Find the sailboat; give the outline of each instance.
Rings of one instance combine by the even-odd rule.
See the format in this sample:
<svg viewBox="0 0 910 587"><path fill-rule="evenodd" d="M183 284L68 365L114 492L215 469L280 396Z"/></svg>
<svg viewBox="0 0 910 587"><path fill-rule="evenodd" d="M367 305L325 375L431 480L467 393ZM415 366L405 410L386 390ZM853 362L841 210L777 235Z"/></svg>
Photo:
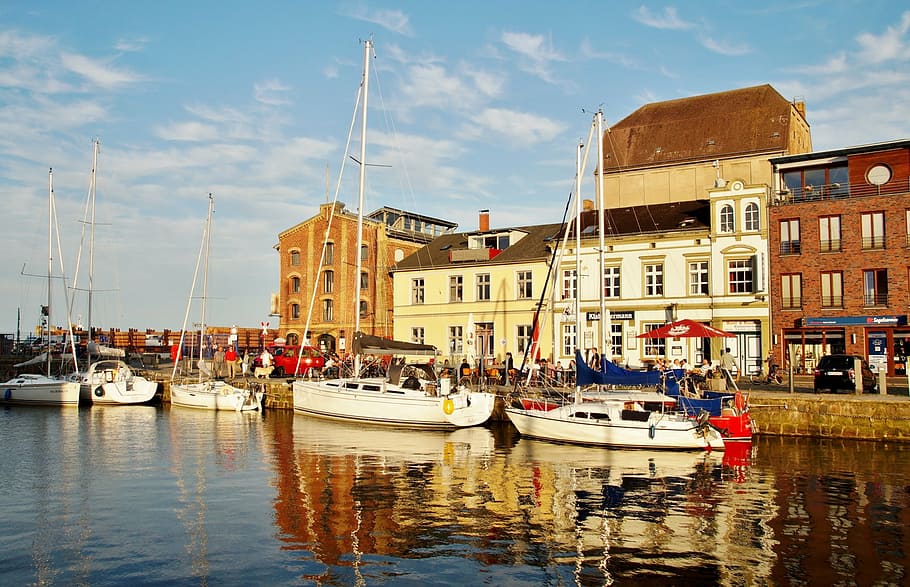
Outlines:
<svg viewBox="0 0 910 587"><path fill-rule="evenodd" d="M44 321L46 322L43 336L46 347L45 356L46 370L45 374L21 374L1 384L0 402L11 404L24 404L66 406L78 407L79 398L79 382L59 378L52 375L52 358L50 338L51 312L52 307L51 303L53 255L53 232L56 222L56 216L53 186L53 173L51 168L49 172L48 256L47 265L47 308L42 312ZM72 329L70 328L70 345L73 345Z"/></svg>
<svg viewBox="0 0 910 587"><path fill-rule="evenodd" d="M144 378L134 373L126 363L118 357L126 355L122 350L105 347L96 343L92 336L92 318L94 281L94 248L95 204L98 158L100 150L100 141L96 138L93 142L93 153L91 177L85 212L85 222L83 226L83 240L85 227L89 226L88 315L87 329L89 336L86 347L86 369L76 375L80 384L80 402L84 404L139 404L151 401L157 392L158 383ZM97 357L99 361L92 361ZM78 274L78 261L76 270Z"/></svg>
<svg viewBox="0 0 910 587"><path fill-rule="evenodd" d="M207 291L208 263L210 247L212 219L214 207L214 197L209 193L209 202L208 213L187 306L178 349L183 349L186 338L186 326L191 307L200 264L204 259L203 280L203 291L201 309L201 319L199 335L199 344L194 346L201 352L198 361L198 378L196 382L176 380L178 362L175 361L171 379L170 392L172 405L193 408L209 410L251 411L262 409L263 392L257 389L245 389L234 386L222 380L215 379L201 356L202 343L206 333L205 310Z"/></svg>
<svg viewBox="0 0 910 587"><path fill-rule="evenodd" d="M360 288L355 288L354 376L348 378L316 380L296 380L293 384L294 412L326 418L412 428L459 428L483 424L489 419L495 406L495 394L475 392L461 385L452 390L450 379L437 379L435 370L431 364L405 364L402 359L407 356L435 356L436 350L434 346L383 339L360 332ZM357 245L355 251L361 250L366 158L367 102L370 58L373 45L368 39L365 43L362 83L360 166ZM385 377L360 377L360 357L365 354L396 356L400 359L392 363ZM361 257L358 253L355 275L360 275Z"/></svg>
<svg viewBox="0 0 910 587"><path fill-rule="evenodd" d="M579 444L623 448L672 450L724 449L724 443L721 433L707 421L710 415L706 412L697 419L688 418L684 413L666 410L660 401L657 410L647 409L646 404L653 394L638 394L642 392L601 393L586 398L581 389L581 377L577 373L574 397L564 403L518 398L504 409L508 417L522 435L539 439ZM579 146L577 155L575 201L575 261L576 275L580 277L581 219L580 184L583 173L581 164L583 144ZM575 295L576 332L581 333L579 302ZM599 138L602 113L598 112L591 130L597 128ZM580 369L583 362L576 350L576 368ZM567 230L563 240L569 239ZM604 228L601 223L601 239Z"/></svg>

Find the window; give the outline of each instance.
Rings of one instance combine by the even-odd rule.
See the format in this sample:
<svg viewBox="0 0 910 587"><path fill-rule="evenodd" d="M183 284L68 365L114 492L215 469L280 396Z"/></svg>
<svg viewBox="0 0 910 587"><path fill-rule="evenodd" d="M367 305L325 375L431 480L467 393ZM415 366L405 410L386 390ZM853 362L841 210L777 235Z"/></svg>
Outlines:
<svg viewBox="0 0 910 587"><path fill-rule="evenodd" d="M820 252L841 251L841 220L840 216L824 216L819 218L819 239L820 237L819 248Z"/></svg>
<svg viewBox="0 0 910 587"><path fill-rule="evenodd" d="M751 293L753 290L753 262L751 258L747 259L732 260L728 261L728 288L729 293Z"/></svg>
<svg viewBox="0 0 910 587"><path fill-rule="evenodd" d="M459 302L463 301L463 278L460 274L456 276L450 276L449 281L449 302Z"/></svg>
<svg viewBox="0 0 910 587"><path fill-rule="evenodd" d="M324 272L323 287L323 293L333 293L334 285L334 272L331 270L327 270Z"/></svg>
<svg viewBox="0 0 910 587"><path fill-rule="evenodd" d="M797 309L801 307L801 274L785 274L781 276L781 307L784 309Z"/></svg>
<svg viewBox="0 0 910 587"><path fill-rule="evenodd" d="M822 307L837 308L843 307L843 273L838 271L836 272L822 272L820 277L821 279L821 303Z"/></svg>
<svg viewBox="0 0 910 587"><path fill-rule="evenodd" d="M518 293L517 294L518 299L529 299L533 297L532 278L532 271L518 271L517 276Z"/></svg>
<svg viewBox="0 0 910 587"><path fill-rule="evenodd" d="M800 169L785 171L781 176L781 183L790 193L792 198L798 200L809 200L827 198L846 197L849 192L849 177L847 171L847 163L839 162L826 167L814 167L806 169Z"/></svg>
<svg viewBox="0 0 910 587"><path fill-rule="evenodd" d="M463 326L448 326L448 348L451 355L459 355L463 354Z"/></svg>
<svg viewBox="0 0 910 587"><path fill-rule="evenodd" d="M326 242L324 245L324 264L331 265L334 261L334 244L331 242Z"/></svg>
<svg viewBox="0 0 910 587"><path fill-rule="evenodd" d="M725 203L720 210L720 232L725 233L733 233L735 228L733 206Z"/></svg>
<svg viewBox="0 0 910 587"><path fill-rule="evenodd" d="M575 351L577 344L576 328L574 323L564 323L562 329L562 355L567 356L574 357Z"/></svg>
<svg viewBox="0 0 910 587"><path fill-rule="evenodd" d="M577 282L575 269L565 270L564 269L563 274L562 299L574 299L576 296L576 288Z"/></svg>
<svg viewBox="0 0 910 587"><path fill-rule="evenodd" d="M295 304L291 304L290 308L291 318L294 319L299 319L300 317L300 308L299 304L293 303Z"/></svg>
<svg viewBox="0 0 910 587"><path fill-rule="evenodd" d="M424 327L411 327L411 342L420 344L424 344Z"/></svg>
<svg viewBox="0 0 910 587"><path fill-rule="evenodd" d="M367 272L361 272L360 277L360 290L369 290L369 280Z"/></svg>
<svg viewBox="0 0 910 587"><path fill-rule="evenodd" d="M611 357L621 357L623 353L622 349L623 347L623 324L620 322L611 322L610 326L609 343L609 352Z"/></svg>
<svg viewBox="0 0 910 587"><path fill-rule="evenodd" d="M663 296L663 263L657 263L655 264L647 264L644 266L645 292L645 296L652 297L659 296Z"/></svg>
<svg viewBox="0 0 910 587"><path fill-rule="evenodd" d="M365 261L369 260L369 249L368 245L364 244L362 244L360 250L360 257L361 261Z"/></svg>
<svg viewBox="0 0 910 587"><path fill-rule="evenodd" d="M801 252L799 219L790 219L788 220L781 220L780 225L781 236L780 237L780 254L798 254Z"/></svg>
<svg viewBox="0 0 910 587"><path fill-rule="evenodd" d="M862 231L862 249L883 249L885 245L884 216L884 212L873 212L869 213L863 213L861 217Z"/></svg>
<svg viewBox="0 0 910 587"><path fill-rule="evenodd" d="M532 342L533 333L532 326L528 324L529 325L518 325L516 335L517 348L516 349L517 353L522 354L529 350Z"/></svg>
<svg viewBox="0 0 910 587"><path fill-rule="evenodd" d="M610 267L604 267L604 297L609 298L621 298L621 281L620 266L612 266Z"/></svg>
<svg viewBox="0 0 910 587"><path fill-rule="evenodd" d="M689 295L705 295L709 294L709 284L708 261L695 261L689 263Z"/></svg>
<svg viewBox="0 0 910 587"><path fill-rule="evenodd" d="M362 299L359 303L359 313L360 317L367 317L369 314L369 309L368 302Z"/></svg>
<svg viewBox="0 0 910 587"><path fill-rule="evenodd" d="M863 286L864 290L864 306L884 306L888 304L888 287L887 270L883 269L864 270Z"/></svg>
<svg viewBox="0 0 910 587"><path fill-rule="evenodd" d="M759 208L757 204L753 202L746 204L745 211L745 216L744 229L747 231L760 231L760 219Z"/></svg>
<svg viewBox="0 0 910 587"><path fill-rule="evenodd" d="M412 304L424 304L425 298L425 293L424 278L417 278L412 280Z"/></svg>
<svg viewBox="0 0 910 587"><path fill-rule="evenodd" d="M300 293L300 276L295 276L291 278L291 286L290 288L292 293Z"/></svg>
<svg viewBox="0 0 910 587"><path fill-rule="evenodd" d="M290 266L300 266L300 250L291 250L290 253Z"/></svg>
<svg viewBox="0 0 910 587"><path fill-rule="evenodd" d="M643 352L645 356L663 357L666 353L666 339L660 338L645 338L643 341ZM643 323L644 332L649 332L662 326L662 323Z"/></svg>
<svg viewBox="0 0 910 587"><path fill-rule="evenodd" d="M490 274L478 274L476 279L477 289L477 295L476 297L477 301L491 300L491 289Z"/></svg>
<svg viewBox="0 0 910 587"><path fill-rule="evenodd" d="M333 300L327 299L323 301L323 322L330 322L334 320L333 313Z"/></svg>

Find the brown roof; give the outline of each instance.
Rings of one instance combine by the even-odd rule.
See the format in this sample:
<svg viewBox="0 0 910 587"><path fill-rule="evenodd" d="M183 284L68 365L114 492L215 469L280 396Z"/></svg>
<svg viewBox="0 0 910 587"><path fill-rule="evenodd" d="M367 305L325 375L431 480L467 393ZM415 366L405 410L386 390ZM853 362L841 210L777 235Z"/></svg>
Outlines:
<svg viewBox="0 0 910 587"><path fill-rule="evenodd" d="M772 151L786 152L792 115L796 112L795 107L768 84L759 86L654 103L643 106L610 128L604 135L605 169L616 171L629 168Z"/></svg>
<svg viewBox="0 0 910 587"><path fill-rule="evenodd" d="M703 200L689 201L606 209L605 236L620 236L680 230L704 230L710 228L710 202ZM597 210L584 213L580 224L584 227L592 227L589 235L596 235Z"/></svg>

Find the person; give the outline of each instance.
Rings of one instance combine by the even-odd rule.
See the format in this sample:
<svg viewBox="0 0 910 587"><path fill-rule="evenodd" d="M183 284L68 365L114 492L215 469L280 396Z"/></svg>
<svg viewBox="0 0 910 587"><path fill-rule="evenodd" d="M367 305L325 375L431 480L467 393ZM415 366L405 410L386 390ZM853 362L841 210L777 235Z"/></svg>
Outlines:
<svg viewBox="0 0 910 587"><path fill-rule="evenodd" d="M600 356L596 347L591 349L591 353L589 357L589 367L597 371L601 371L601 363Z"/></svg>
<svg viewBox="0 0 910 587"><path fill-rule="evenodd" d="M225 353L221 346L217 346L213 356L213 375L215 379L223 378L224 374L225 360Z"/></svg>
<svg viewBox="0 0 910 587"><path fill-rule="evenodd" d="M514 368L514 363L513 358L511 352L507 352L502 371L501 376L501 385L508 385L512 372Z"/></svg>
<svg viewBox="0 0 910 587"><path fill-rule="evenodd" d="M248 375L250 366L250 359L248 349L244 349L243 357L241 363L241 371L244 378Z"/></svg>
<svg viewBox="0 0 910 587"><path fill-rule="evenodd" d="M779 366L775 355L773 347L769 352L765 360L768 366L768 373L767 380L769 381L774 378L777 373Z"/></svg>
<svg viewBox="0 0 910 587"><path fill-rule="evenodd" d="M471 368L466 358L464 358L459 368L459 373L458 375L459 379L465 377L471 377Z"/></svg>
<svg viewBox="0 0 910 587"><path fill-rule="evenodd" d="M228 346L224 354L224 358L227 368L227 376L230 378L234 378L236 375L236 370L237 354L236 350L234 346Z"/></svg>
<svg viewBox="0 0 910 587"><path fill-rule="evenodd" d="M726 348L721 358L721 367L729 381L733 382L733 372L736 368L736 362L731 352L730 348ZM737 370L736 380L738 381L739 377L739 374Z"/></svg>

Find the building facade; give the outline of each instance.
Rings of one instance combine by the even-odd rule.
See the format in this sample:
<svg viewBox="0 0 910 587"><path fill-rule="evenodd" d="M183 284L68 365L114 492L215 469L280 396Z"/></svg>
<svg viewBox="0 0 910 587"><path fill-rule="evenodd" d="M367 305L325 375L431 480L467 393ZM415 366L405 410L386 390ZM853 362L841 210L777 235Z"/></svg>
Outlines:
<svg viewBox="0 0 910 587"><path fill-rule="evenodd" d="M447 221L386 207L380 209L363 218L362 243L358 252L358 216L345 209L342 203L321 204L318 214L280 233L276 248L280 257L280 275L279 290L273 297L272 313L279 316L278 335L292 345L303 341L326 352L347 350L357 322L361 330L369 334L391 337L393 333L392 283L388 271L393 265L419 249L439 234L453 231L457 225ZM360 275L356 275L358 262L360 256Z"/></svg>
<svg viewBox="0 0 910 587"><path fill-rule="evenodd" d="M811 372L820 355L836 353L857 354L894 375L905 375L910 348L910 328L907 315L910 302L910 141L902 140L772 159L776 179L769 238L771 257L770 299L774 344L781 360L791 359L796 370Z"/></svg>

